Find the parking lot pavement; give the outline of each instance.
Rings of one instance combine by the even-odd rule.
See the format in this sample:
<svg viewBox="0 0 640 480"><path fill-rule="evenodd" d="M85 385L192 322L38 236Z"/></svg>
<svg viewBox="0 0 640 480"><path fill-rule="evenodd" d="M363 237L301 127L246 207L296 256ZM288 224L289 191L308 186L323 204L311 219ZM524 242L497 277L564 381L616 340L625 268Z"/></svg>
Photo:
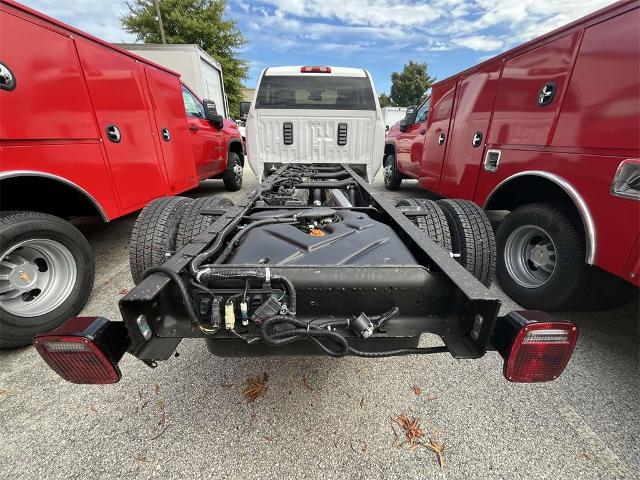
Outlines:
<svg viewBox="0 0 640 480"><path fill-rule="evenodd" d="M457 361L446 354L373 360L312 358L223 359L210 356L201 340L184 341L178 348L180 355L152 369L128 355L121 364L124 380L113 386L80 386L66 383L50 371L31 348L0 352L0 479L91 478L241 478L303 478L346 479L414 478L595 479L638 478L640 467L638 404L639 393L638 303L607 312L561 314L579 325L581 333L575 353L564 375L556 382L534 385L512 384L502 379L502 360L494 352L477 361ZM93 245L97 263L96 286L83 314L118 318L117 300L132 284L128 268L127 245L135 214L104 225L92 222L80 225ZM402 412L419 417L426 437L433 436L445 445L443 470L438 467L434 453L425 448L398 447L391 417ZM269 374L266 395L249 405L241 394L248 376ZM226 194L220 181L208 181L190 195ZM414 182L406 182L393 198L421 195ZM496 287L492 288L503 300L503 311L518 307ZM254 177L247 171L244 191L227 196L235 199L250 188ZM410 387L418 386L423 394L417 396Z"/></svg>

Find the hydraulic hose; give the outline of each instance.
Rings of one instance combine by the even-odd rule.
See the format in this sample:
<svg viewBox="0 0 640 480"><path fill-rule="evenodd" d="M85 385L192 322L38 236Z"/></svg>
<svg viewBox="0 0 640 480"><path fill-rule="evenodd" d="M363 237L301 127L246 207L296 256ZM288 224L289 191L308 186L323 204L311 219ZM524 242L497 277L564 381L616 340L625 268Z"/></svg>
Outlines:
<svg viewBox="0 0 640 480"><path fill-rule="evenodd" d="M205 284L212 280L243 279L252 278L266 281L267 279L279 281L286 289L288 296L288 309L292 316L296 314L296 291L292 282L287 278L281 275L271 273L268 268L261 270L236 268L224 265L208 265L205 269L201 270L197 278L198 282Z"/></svg>
<svg viewBox="0 0 640 480"><path fill-rule="evenodd" d="M349 327L349 320L334 320L318 324L302 321L291 315L278 315L264 322L260 330L263 340L269 345L277 347L305 339L309 339L315 342L324 352L333 357L342 357L349 354L360 357L369 358L375 358L416 354L428 354L448 352L448 348L443 346L420 348L405 348L383 351L364 351L351 347L346 337L334 330L330 330L326 327ZM370 317L377 321L379 325L398 313L398 309L395 307L384 314ZM271 327L279 323L287 323L295 327L290 329L278 332L270 332ZM321 339L333 342L338 348L334 350L328 347L320 341Z"/></svg>
<svg viewBox="0 0 640 480"><path fill-rule="evenodd" d="M318 326L299 320L293 316L277 315L266 321L260 330L264 341L269 345L276 346L281 346L307 338L312 340L324 351L331 356L336 357L341 357L348 354L349 346L345 337L334 331L322 329ZM282 332L270 333L269 328L278 323L287 323L299 327L288 330ZM328 339L336 343L340 350L331 350L319 341L320 338Z"/></svg>
<svg viewBox="0 0 640 480"><path fill-rule="evenodd" d="M182 279L176 272L162 265L150 267L143 272L142 279L144 279L154 273L159 273L166 276L175 283L186 310L194 327L200 328L199 321L184 281Z"/></svg>

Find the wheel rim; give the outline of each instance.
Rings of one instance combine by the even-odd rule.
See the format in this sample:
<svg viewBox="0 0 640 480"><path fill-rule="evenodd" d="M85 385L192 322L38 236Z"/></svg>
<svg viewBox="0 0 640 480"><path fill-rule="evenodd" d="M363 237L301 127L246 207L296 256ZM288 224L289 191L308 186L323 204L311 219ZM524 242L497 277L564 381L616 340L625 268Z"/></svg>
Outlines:
<svg viewBox="0 0 640 480"><path fill-rule="evenodd" d="M510 234L505 243L504 258L506 268L512 279L525 288L538 288L546 284L554 274L557 264L557 251L553 240L542 228L532 225L525 225L517 228Z"/></svg>
<svg viewBox="0 0 640 480"><path fill-rule="evenodd" d="M237 160L234 160L234 165L233 169L234 173L235 181L238 185L242 180L243 169L242 167Z"/></svg>
<svg viewBox="0 0 640 480"><path fill-rule="evenodd" d="M393 178L392 163L391 159L387 157L386 161L385 162L384 171L383 173L385 182L390 183L391 183Z"/></svg>
<svg viewBox="0 0 640 480"><path fill-rule="evenodd" d="M68 248L58 242L48 239L31 239L19 243L4 251L0 257L0 308L13 315L21 317L31 317L40 316L50 312L59 306L68 298L76 283L77 277L77 271L75 259Z"/></svg>

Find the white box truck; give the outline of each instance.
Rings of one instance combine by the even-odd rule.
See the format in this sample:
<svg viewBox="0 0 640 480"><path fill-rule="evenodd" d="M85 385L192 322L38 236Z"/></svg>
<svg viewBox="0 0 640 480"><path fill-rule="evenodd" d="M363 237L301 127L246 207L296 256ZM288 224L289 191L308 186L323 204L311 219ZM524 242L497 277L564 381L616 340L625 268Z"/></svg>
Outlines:
<svg viewBox="0 0 640 480"><path fill-rule="evenodd" d="M198 46L194 44L115 44L118 46L144 58L152 61L181 74L181 79L202 99L208 99L215 102L218 113L229 119L228 101L224 90L222 68L218 62Z"/></svg>
<svg viewBox="0 0 640 480"><path fill-rule="evenodd" d="M407 107L385 107L380 110L382 110L382 114L385 124L386 129L389 129L399 121L405 117L406 113Z"/></svg>

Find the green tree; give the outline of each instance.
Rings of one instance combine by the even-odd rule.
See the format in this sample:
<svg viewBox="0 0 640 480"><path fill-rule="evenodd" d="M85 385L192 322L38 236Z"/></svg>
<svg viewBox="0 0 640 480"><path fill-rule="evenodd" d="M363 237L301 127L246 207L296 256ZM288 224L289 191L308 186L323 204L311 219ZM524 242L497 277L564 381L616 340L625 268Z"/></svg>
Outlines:
<svg viewBox="0 0 640 480"><path fill-rule="evenodd" d="M381 108L392 106L391 98L385 93L383 93L379 95L379 103Z"/></svg>
<svg viewBox="0 0 640 480"><path fill-rule="evenodd" d="M239 103L242 99L242 81L248 77L248 63L238 57L238 49L246 43L246 39L238 29L236 20L226 17L227 0L161 0L160 7L167 43L184 44L197 44L220 63L223 70L224 84L229 102L230 113L233 118L239 118ZM161 38L153 0L135 0L126 3L130 12L121 18L124 29L146 43L161 43Z"/></svg>
<svg viewBox="0 0 640 480"><path fill-rule="evenodd" d="M405 64L401 73L393 72L391 76L392 86L391 85L390 95L392 102L396 105L403 106L417 105L423 97L428 88L434 83L436 79L428 74L428 67L426 63L422 64L410 60L409 63Z"/></svg>

